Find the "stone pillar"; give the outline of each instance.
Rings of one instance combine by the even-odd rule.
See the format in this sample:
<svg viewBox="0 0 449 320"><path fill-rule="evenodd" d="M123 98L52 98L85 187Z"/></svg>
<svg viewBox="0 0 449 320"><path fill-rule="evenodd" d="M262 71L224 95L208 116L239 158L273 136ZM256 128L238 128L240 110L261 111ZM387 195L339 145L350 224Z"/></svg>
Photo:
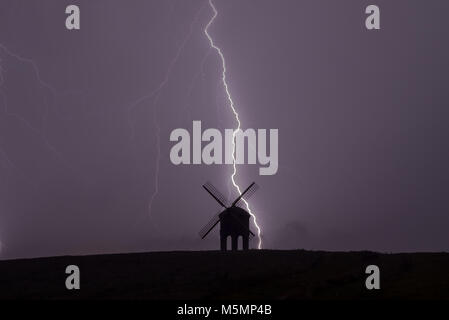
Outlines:
<svg viewBox="0 0 449 320"><path fill-rule="evenodd" d="M220 248L222 251L226 251L227 249L227 236L221 235L220 236Z"/></svg>
<svg viewBox="0 0 449 320"><path fill-rule="evenodd" d="M248 235L244 235L243 237L242 235L242 249L244 250L248 250L249 248L249 237Z"/></svg>

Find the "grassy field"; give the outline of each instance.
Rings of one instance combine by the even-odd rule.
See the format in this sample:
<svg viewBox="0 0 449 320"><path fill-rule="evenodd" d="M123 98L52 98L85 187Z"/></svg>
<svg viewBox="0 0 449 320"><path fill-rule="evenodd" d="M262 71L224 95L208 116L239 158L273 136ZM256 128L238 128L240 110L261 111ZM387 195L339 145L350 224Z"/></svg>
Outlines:
<svg viewBox="0 0 449 320"><path fill-rule="evenodd" d="M426 253L382 254L370 252L330 252L295 250L289 251L251 250L246 252L193 251L140 253L90 256L71 256L18 260L0 261L0 299L195 299L215 300L264 299L307 299L327 300L356 299L449 299L449 253ZM381 273L381 290L367 290L365 286L365 267L371 264L379 266ZM81 289L68 291L65 287L65 267L72 264L80 267Z"/></svg>

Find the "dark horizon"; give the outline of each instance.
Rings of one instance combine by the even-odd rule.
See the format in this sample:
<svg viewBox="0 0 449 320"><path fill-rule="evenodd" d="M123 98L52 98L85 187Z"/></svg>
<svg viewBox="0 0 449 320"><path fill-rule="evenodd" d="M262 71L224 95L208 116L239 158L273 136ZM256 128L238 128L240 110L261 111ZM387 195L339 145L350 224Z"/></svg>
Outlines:
<svg viewBox="0 0 449 320"><path fill-rule="evenodd" d="M230 129L236 126L221 83L221 61L203 32L213 13L207 1L119 0L76 1L81 9L81 31L65 30L65 8L71 0L5 1L0 2L0 154L0 260L47 256L181 250L216 250L220 247L217 229L202 241L197 233L220 208L200 186L209 180L225 195L228 191L231 165L173 165L170 160L170 132L177 128L191 128L193 120L201 120L205 128ZM442 0L375 1L381 9L381 31L366 31L363 12L370 1L260 0L213 0L219 14L209 31L225 55L229 87L244 128L279 129L279 169L274 176L260 176L259 165L238 165L237 183L244 188L254 181L261 187L249 201L262 230L263 249L298 249L340 251L364 250L386 252L449 251L449 147L449 86L449 22L446 18L449 2ZM159 191L154 196L158 127L160 131ZM160 86L156 99L148 96ZM153 195L151 217L147 207ZM254 238L249 247L254 248L257 242ZM237 195L232 187L231 199Z"/></svg>

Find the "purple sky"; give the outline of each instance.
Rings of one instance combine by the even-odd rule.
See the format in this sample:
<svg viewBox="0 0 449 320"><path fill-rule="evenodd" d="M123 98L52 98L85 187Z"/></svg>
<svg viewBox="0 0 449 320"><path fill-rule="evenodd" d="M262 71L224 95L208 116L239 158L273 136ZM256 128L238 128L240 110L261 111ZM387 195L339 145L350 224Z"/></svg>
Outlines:
<svg viewBox="0 0 449 320"><path fill-rule="evenodd" d="M204 128L233 128L235 124L221 85L221 61L204 36L204 28L213 13L206 1L90 0L75 1L81 7L81 31L65 30L65 7L75 2L47 0L1 0L0 5L0 54L3 82L0 89L0 259L54 255L151 250L218 249L218 229L203 241L196 233L220 208L200 186L208 179L227 195L231 166L175 166L171 164L169 134L174 128L191 128L193 120L201 120ZM237 180L243 188L254 180L261 186L250 202L262 229L264 248L281 249L298 248L332 250L431 251L449 250L447 231L449 227L449 41L448 1L444 0L375 1L381 10L381 31L367 31L364 26L365 7L374 1L256 0L214 0L219 14L209 31L227 59L229 86L244 128L279 128L279 170L275 176L258 176L258 165L240 165ZM159 182L150 217L147 203L154 192L157 151L157 125L160 129L161 144ZM158 87L157 95L149 96Z"/></svg>

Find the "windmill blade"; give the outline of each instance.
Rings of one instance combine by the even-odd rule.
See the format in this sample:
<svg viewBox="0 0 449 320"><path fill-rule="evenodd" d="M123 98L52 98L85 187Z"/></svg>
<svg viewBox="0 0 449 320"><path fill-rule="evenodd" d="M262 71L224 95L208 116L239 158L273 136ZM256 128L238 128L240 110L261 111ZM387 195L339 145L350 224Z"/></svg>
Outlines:
<svg viewBox="0 0 449 320"><path fill-rule="evenodd" d="M248 209L245 202L242 200L248 200L246 199L239 199L241 200L237 202L236 207L238 207L245 210L246 212Z"/></svg>
<svg viewBox="0 0 449 320"><path fill-rule="evenodd" d="M219 203L222 207L227 208L227 202L226 198L209 182L206 182L203 186L204 189Z"/></svg>
<svg viewBox="0 0 449 320"><path fill-rule="evenodd" d="M217 225L220 220L220 218L219 216L221 212L219 212L211 218L211 220L199 231L199 235L203 240L211 230Z"/></svg>
<svg viewBox="0 0 449 320"><path fill-rule="evenodd" d="M257 184L255 184L245 195L245 196L239 199L234 205L242 208L246 210L248 209L245 204L243 200L248 201L252 196L259 188Z"/></svg>
<svg viewBox="0 0 449 320"><path fill-rule="evenodd" d="M211 232L214 227L218 224L219 220L215 222L207 231L204 235L201 235L200 233L201 238L203 239Z"/></svg>
<svg viewBox="0 0 449 320"><path fill-rule="evenodd" d="M254 181L249 187L245 189L239 197L233 202L231 206L235 206L238 203L244 198L244 199L248 199L250 197L257 191L259 187L258 186Z"/></svg>

